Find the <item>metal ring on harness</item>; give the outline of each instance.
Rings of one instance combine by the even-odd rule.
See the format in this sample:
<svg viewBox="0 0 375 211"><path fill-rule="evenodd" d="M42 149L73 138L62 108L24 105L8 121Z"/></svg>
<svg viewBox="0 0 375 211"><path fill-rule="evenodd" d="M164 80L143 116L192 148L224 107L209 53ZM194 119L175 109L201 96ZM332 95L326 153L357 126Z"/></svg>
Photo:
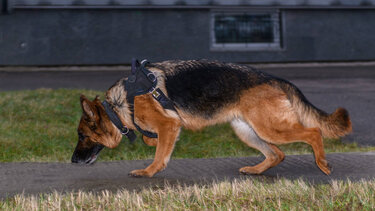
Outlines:
<svg viewBox="0 0 375 211"><path fill-rule="evenodd" d="M141 65L144 66L148 63L149 63L147 59L145 59L141 61Z"/></svg>
<svg viewBox="0 0 375 211"><path fill-rule="evenodd" d="M122 127L126 129L126 132L123 132L121 129L120 131L122 135L124 135L128 134L130 130L126 127Z"/></svg>
<svg viewBox="0 0 375 211"><path fill-rule="evenodd" d="M157 81L156 80L156 77L154 73L151 72L147 74L147 77L153 82ZM151 77L150 78L150 76L151 76Z"/></svg>

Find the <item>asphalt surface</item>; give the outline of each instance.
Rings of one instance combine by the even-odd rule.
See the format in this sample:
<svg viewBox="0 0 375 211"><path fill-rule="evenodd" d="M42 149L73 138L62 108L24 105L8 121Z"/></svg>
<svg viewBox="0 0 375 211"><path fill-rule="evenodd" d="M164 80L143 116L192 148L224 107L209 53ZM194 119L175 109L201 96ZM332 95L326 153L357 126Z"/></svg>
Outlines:
<svg viewBox="0 0 375 211"><path fill-rule="evenodd" d="M93 165L76 165L68 163L4 163L0 164L0 198L6 198L18 193L33 194L44 192L59 191L74 191L78 190L93 191L110 190L114 191L122 189L133 190L139 190L144 187L147 188L161 188L167 183L171 185L180 184L207 184L218 181L251 178L265 179L270 182L278 178L296 179L301 178L311 183L327 183L334 179L337 180L344 180L349 179L353 181L375 179L375 152L370 152L366 153L346 153L328 154L327 159L333 169L332 174L327 176L321 172L315 164L313 155L292 155L286 156L285 160L277 166L266 171L260 176L241 175L238 171L239 168L249 165L254 165L262 161L263 158L258 157L204 159L172 159L166 169L162 172L157 174L152 178L134 178L127 175L132 170L146 167L153 161L149 160L108 162L99 162Z"/></svg>
<svg viewBox="0 0 375 211"><path fill-rule="evenodd" d="M126 175L132 170L142 168L150 164L152 160L140 161L100 162L90 166L83 166L66 163L0 163L0 198L2 198L23 192L27 194L47 192L54 190L62 191L81 190L99 191L104 189L115 190L123 188L131 190L137 190L143 187L163 187L165 183L178 184L208 183L214 181L241 179L249 177L271 179L276 179L282 177L290 179L303 178L310 182L328 182L332 179L350 179L355 180L375 178L375 152L357 153L327 154L327 160L333 168L332 176L325 176L316 166L312 155L287 156L281 164L267 171L261 176L241 176L238 172L239 168L248 165L254 165L260 162L264 158L258 157L207 159L172 159L167 169L151 178L132 178ZM323 67L315 66L258 68L264 71L289 80L298 86L310 101L316 106L328 112L332 112L339 106L347 108L351 116L354 132L342 140L346 142L356 142L360 145L369 146L375 146L375 132L373 125L375 113L375 65L365 66L336 66ZM120 78L129 74L129 69L118 70L82 71L78 70L68 71L61 70L57 71L8 71L0 70L0 91L19 90L43 88L74 88L106 90Z"/></svg>

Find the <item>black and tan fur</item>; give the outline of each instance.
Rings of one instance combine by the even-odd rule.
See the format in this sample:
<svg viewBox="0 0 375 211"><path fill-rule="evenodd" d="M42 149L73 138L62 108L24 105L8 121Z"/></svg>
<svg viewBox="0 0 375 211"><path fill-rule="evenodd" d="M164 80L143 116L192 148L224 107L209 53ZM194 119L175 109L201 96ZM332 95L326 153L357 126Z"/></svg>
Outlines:
<svg viewBox="0 0 375 211"><path fill-rule="evenodd" d="M241 174L259 174L281 162L284 158L284 153L275 145L297 142L304 142L312 146L318 167L326 174L330 174L330 169L326 160L323 145L323 137L337 138L350 133L352 129L348 112L342 108L338 108L333 114L328 114L310 104L299 89L289 82L254 69L249 66L201 60L199 61L168 61L151 64L148 68L158 77L158 87L174 102L177 112L163 109L157 101L149 94L135 97L135 120L142 129L157 132L159 137L155 139L144 137L144 142L151 146L156 146L155 158L152 164L144 169L134 170L130 174L134 176L152 176L166 167L182 127L193 130L198 130L206 126L229 122L240 139L249 146L259 150L266 156L265 160L256 166L246 166L240 169ZM89 151L90 147L103 145L110 148L116 147L121 142L121 135L117 128L110 122L99 100L90 101L81 95L81 102L83 113L78 129L81 138L74 154L75 161L84 160L90 156L80 156L84 151L96 158L97 152ZM106 100L111 104L122 119L123 124L135 130L130 115L123 82L127 78L122 78L106 92Z"/></svg>

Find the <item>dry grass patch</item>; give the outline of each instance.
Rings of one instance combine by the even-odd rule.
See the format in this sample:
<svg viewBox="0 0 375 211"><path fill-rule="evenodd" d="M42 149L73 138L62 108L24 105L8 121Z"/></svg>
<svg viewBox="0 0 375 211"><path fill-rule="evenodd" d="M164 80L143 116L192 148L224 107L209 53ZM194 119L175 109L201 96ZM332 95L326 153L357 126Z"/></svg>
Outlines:
<svg viewBox="0 0 375 211"><path fill-rule="evenodd" d="M145 189L139 192L131 192L124 190L114 193L106 191L97 194L89 192L68 193L64 194L58 193L44 194L37 196L26 197L21 194L0 203L0 210L265 210L273 209L280 210L375 210L375 180L355 182L347 181L333 181L329 184L312 185L300 180L293 181L284 179L269 183L251 179L245 180L237 180L233 182L221 182L208 185L202 187L197 185L191 186L172 186L168 185L161 189Z"/></svg>

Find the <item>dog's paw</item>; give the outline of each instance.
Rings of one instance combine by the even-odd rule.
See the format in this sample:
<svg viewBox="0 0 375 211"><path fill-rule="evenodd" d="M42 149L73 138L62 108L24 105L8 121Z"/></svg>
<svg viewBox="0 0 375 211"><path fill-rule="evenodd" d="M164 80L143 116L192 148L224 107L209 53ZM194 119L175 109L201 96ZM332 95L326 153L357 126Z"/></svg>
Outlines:
<svg viewBox="0 0 375 211"><path fill-rule="evenodd" d="M150 174L144 169L137 169L139 170L134 170L129 173L128 175L132 177L150 177L154 176Z"/></svg>
<svg viewBox="0 0 375 211"><path fill-rule="evenodd" d="M244 167L240 169L239 170L240 173L246 175L257 175L262 173L263 172L258 169L254 167L249 166L245 166L247 167Z"/></svg>
<svg viewBox="0 0 375 211"><path fill-rule="evenodd" d="M318 167L319 167L321 171L327 175L330 175L332 170L332 168L325 159L322 159L316 162Z"/></svg>

